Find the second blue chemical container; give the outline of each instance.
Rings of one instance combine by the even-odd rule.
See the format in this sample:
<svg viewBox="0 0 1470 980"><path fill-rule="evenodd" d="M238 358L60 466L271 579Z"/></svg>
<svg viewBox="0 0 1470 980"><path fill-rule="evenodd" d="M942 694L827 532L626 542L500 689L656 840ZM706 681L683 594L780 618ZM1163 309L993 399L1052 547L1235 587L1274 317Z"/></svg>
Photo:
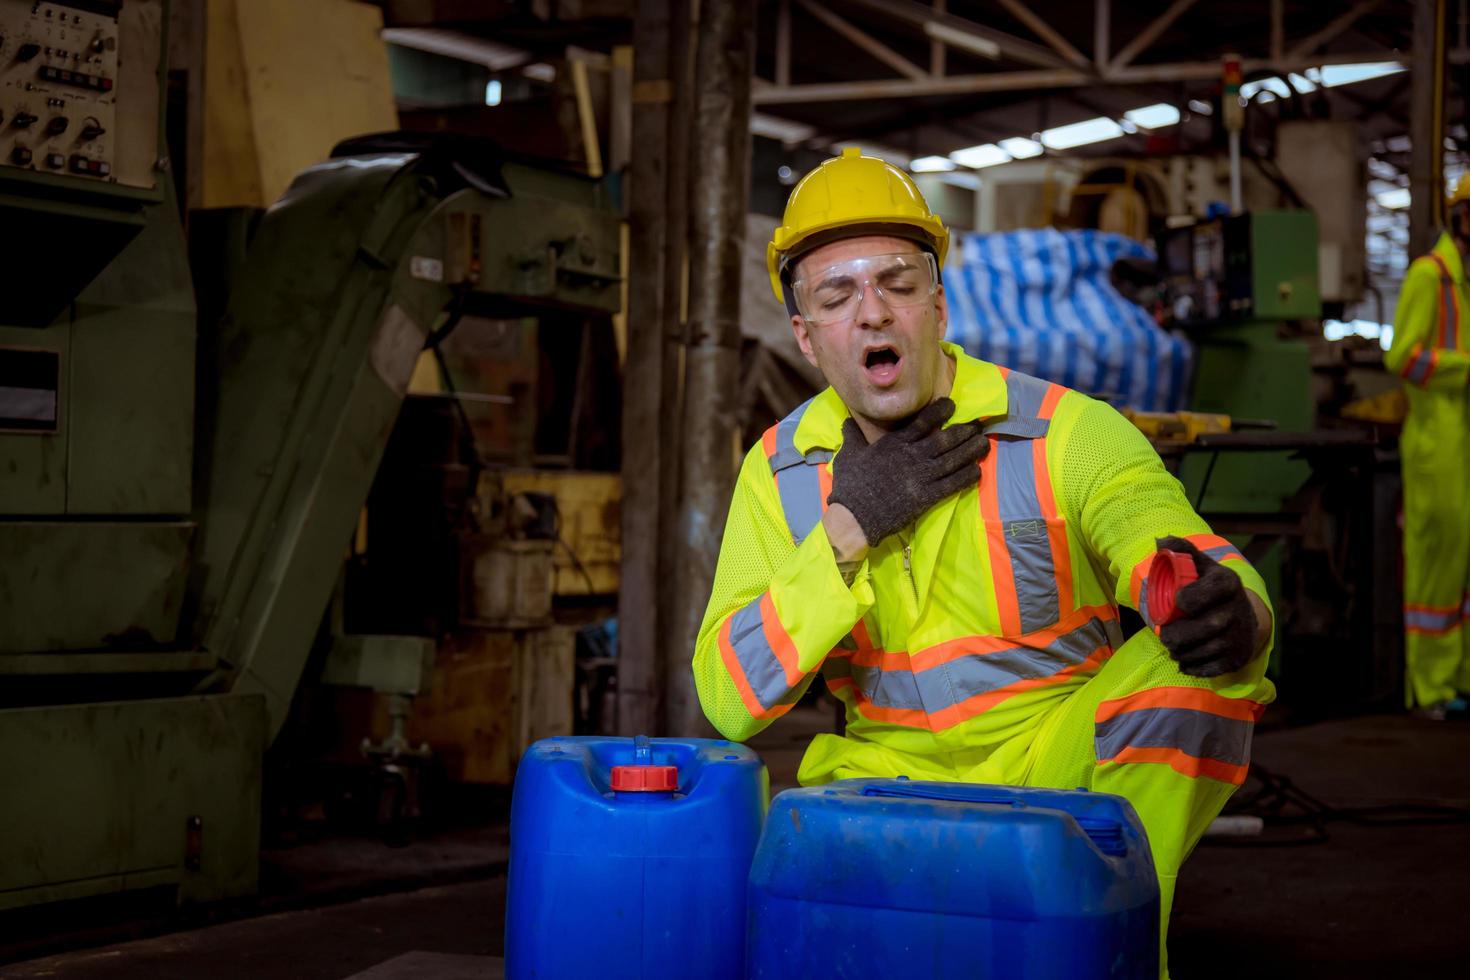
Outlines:
<svg viewBox="0 0 1470 980"><path fill-rule="evenodd" d="M581 737L562 737L537 741L521 760L514 787L506 926L506 978L645 980L692 977L737 980L744 975L747 877L760 832L768 793L767 772L755 753L742 745L718 740Z"/></svg>
<svg viewBox="0 0 1470 980"><path fill-rule="evenodd" d="M873 980L1004 978L1008 980L1119 978L1158 980L1159 896L1156 875L1145 834L1131 806L1120 797L1096 793L884 779L856 779L781 793L773 801L750 876L747 976L751 978L814 977Z"/></svg>

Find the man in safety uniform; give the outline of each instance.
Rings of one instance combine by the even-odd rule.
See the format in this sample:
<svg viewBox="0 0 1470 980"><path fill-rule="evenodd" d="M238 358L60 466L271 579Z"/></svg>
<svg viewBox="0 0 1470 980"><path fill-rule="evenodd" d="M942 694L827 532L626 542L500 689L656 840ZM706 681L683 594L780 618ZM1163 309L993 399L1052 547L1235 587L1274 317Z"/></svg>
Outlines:
<svg viewBox="0 0 1470 980"><path fill-rule="evenodd" d="M1464 693L1470 692L1470 629L1470 501L1470 342L1460 321L1466 298L1464 257L1470 250L1470 177L1462 177L1450 198L1450 225L1431 252L1410 264L1400 295L1386 365L1405 379L1408 413L1400 441L1404 498L1404 597L1409 702L1424 715L1436 719L1465 711Z"/></svg>
<svg viewBox="0 0 1470 980"><path fill-rule="evenodd" d="M1253 724L1274 692L1263 674L1273 623L1261 579L1228 542L1211 534L1144 437L1112 408L1078 393L974 359L944 341L947 302L939 278L949 234L903 171L851 148L812 171L795 187L767 253L773 288L787 306L800 349L831 385L768 431L744 461L732 502L713 590L692 661L704 713L727 739L746 740L792 707L819 673L846 708L846 735L818 734L805 754L798 777L803 784L870 776L1092 789L1127 796L1147 828L1160 880L1165 925L1179 866L1246 773ZM1200 578L1176 595L1181 618L1123 641L1117 607L1131 605L1152 626L1145 600L1150 559L1161 546L1191 555Z"/></svg>

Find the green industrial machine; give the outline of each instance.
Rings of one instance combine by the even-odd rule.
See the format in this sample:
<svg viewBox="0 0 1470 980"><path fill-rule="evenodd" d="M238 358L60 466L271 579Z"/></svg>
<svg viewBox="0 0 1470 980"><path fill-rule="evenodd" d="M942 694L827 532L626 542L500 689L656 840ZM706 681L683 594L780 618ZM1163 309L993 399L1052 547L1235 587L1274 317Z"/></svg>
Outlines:
<svg viewBox="0 0 1470 980"><path fill-rule="evenodd" d="M242 259L230 267L224 316L201 323L163 138L166 0L0 0L0 449L0 821L0 910L135 889L165 889L181 903L247 895L257 886L262 755L281 726L328 608L349 541L420 351L465 310L515 317L548 308L603 313L618 308L618 218L599 182L505 161L492 148L466 141L401 137L356 140L302 174L270 210L237 218ZM363 637L343 642L328 677L415 694L425 644Z"/></svg>
<svg viewBox="0 0 1470 980"><path fill-rule="evenodd" d="M1305 432L1314 429L1315 417L1309 348L1291 321L1316 320L1322 315L1318 286L1318 233L1315 215L1308 211L1260 211L1222 218L1166 232L1159 239L1159 255L1174 323L1189 330L1196 353L1191 410L1229 415L1236 420L1268 421L1283 432ZM1308 466L1285 452L1254 454L1213 459L1199 454L1185 459L1179 476L1194 499L1211 512L1244 513L1274 512L1307 480Z"/></svg>

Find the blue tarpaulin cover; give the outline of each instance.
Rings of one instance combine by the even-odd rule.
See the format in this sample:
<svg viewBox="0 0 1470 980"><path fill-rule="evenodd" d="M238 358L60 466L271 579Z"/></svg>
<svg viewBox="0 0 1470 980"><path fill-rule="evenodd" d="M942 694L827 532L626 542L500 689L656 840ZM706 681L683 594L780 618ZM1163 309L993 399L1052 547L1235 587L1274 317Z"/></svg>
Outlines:
<svg viewBox="0 0 1470 980"><path fill-rule="evenodd" d="M1122 235L1091 230L1063 231L1049 229L970 235L959 242L960 262L944 268L950 322L947 337L974 356L1070 387L1122 406L1158 412L1184 409L1188 391L1191 351L1188 342L1159 328L1145 310L1122 296L1110 283L1109 271L1117 258L1153 259L1150 247Z"/></svg>

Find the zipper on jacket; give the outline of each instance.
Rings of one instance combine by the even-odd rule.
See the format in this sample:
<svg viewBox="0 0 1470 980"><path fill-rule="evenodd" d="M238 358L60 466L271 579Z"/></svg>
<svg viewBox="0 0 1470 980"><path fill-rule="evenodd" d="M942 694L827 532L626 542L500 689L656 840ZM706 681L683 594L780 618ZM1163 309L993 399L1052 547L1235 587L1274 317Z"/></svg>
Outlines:
<svg viewBox="0 0 1470 980"><path fill-rule="evenodd" d="M919 604L919 593L916 580L912 572L911 553L911 547L910 542L900 537L903 544L902 553L903 566L911 588L916 610Z"/></svg>

